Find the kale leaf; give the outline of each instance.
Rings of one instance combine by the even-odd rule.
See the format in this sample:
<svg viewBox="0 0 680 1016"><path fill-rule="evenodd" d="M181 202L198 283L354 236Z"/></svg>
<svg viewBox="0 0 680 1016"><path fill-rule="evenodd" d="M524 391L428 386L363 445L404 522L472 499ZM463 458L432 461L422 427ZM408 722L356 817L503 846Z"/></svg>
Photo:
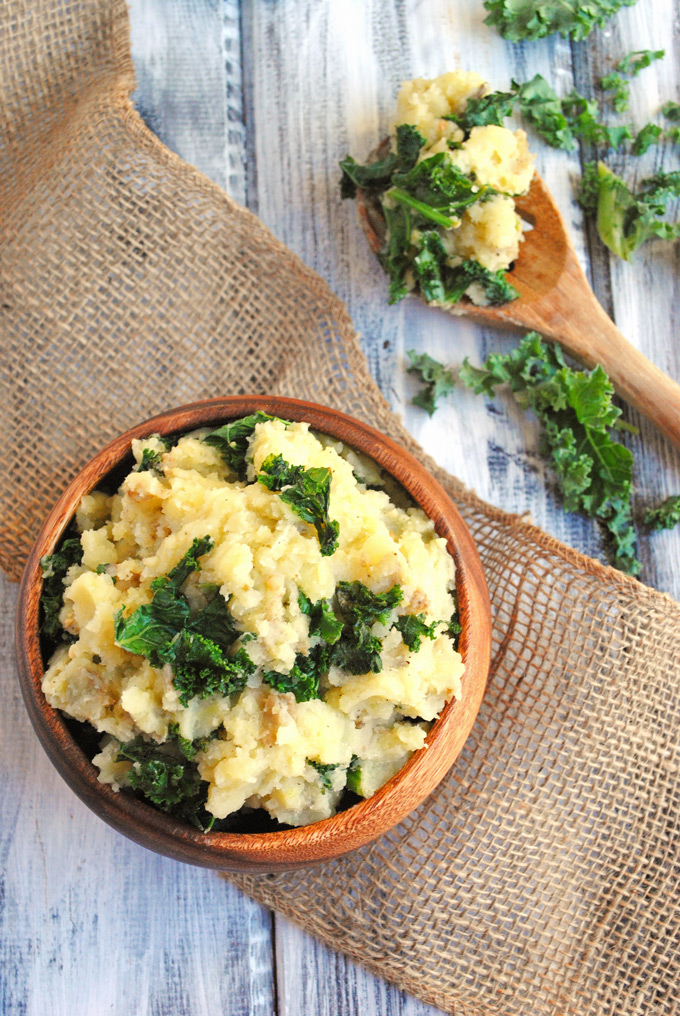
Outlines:
<svg viewBox="0 0 680 1016"><path fill-rule="evenodd" d="M455 389L456 379L452 370L444 366L426 353L419 354L414 350L408 350L407 355L411 364L407 369L409 373L417 374L426 386L412 398L411 403L425 409L431 417L437 408L437 401L451 393Z"/></svg>
<svg viewBox="0 0 680 1016"><path fill-rule="evenodd" d="M622 112L628 109L629 99L629 79L635 77L643 69L649 66L655 60L662 59L665 54L664 50L653 51L649 50L641 50L632 52L618 61L613 72L603 77L600 83L603 90L613 92L612 98L614 109L618 112Z"/></svg>
<svg viewBox="0 0 680 1016"><path fill-rule="evenodd" d="M239 632L229 611L227 603L219 593L192 618L189 602L180 589L191 573L200 568L199 558L213 548L212 538L195 538L190 549L170 572L152 581L153 596L150 603L141 605L126 618L122 607L114 617L115 644L132 653L145 656L154 667L170 664L173 671L173 684L180 693L180 703L186 706L194 696L226 695L242 689L256 668L242 645L233 656L229 653L239 636L243 642L255 636Z"/></svg>
<svg viewBox="0 0 680 1016"><path fill-rule="evenodd" d="M326 790L332 791L333 787L331 775L336 769L341 768L341 764L324 764L308 758L306 761L309 766L316 770L319 775L322 788L322 794L326 794Z"/></svg>
<svg viewBox="0 0 680 1016"><path fill-rule="evenodd" d="M356 196L357 188L364 190L384 190L389 184L394 173L402 171L407 172L415 166L421 149L425 144L425 139L415 126L403 123L396 128L396 152L390 152L383 158L364 165L359 164L349 155L339 163L342 170L341 187L341 197L352 198Z"/></svg>
<svg viewBox="0 0 680 1016"><path fill-rule="evenodd" d="M506 355L492 354L482 368L473 368L465 361L460 370L461 380L476 392L493 396L498 385L508 383L519 405L533 410L543 427L544 450L559 482L566 512L580 511L602 523L608 532L614 565L631 574L639 573L640 564L635 555L635 532L633 527L631 505L633 457L631 451L612 439L611 433L621 412L612 402L613 389L605 372L598 366L592 372L567 367L558 346L545 344L537 333L529 333L514 351Z"/></svg>
<svg viewBox="0 0 680 1016"><path fill-rule="evenodd" d="M161 474L163 473L161 462L161 453L148 446L143 448L141 460L134 471L138 472L149 471L153 470Z"/></svg>
<svg viewBox="0 0 680 1016"><path fill-rule="evenodd" d="M662 126L652 123L648 123L640 129L635 138L631 150L633 155L638 156L643 155L652 145L657 143L663 137L664 133Z"/></svg>
<svg viewBox="0 0 680 1016"><path fill-rule="evenodd" d="M74 641L74 637L63 628L58 616L64 604L64 579L68 570L72 565L81 563L83 552L80 536L66 537L58 549L51 555L46 555L40 560L43 581L40 608L41 617L40 626L41 635L53 645L63 641Z"/></svg>
<svg viewBox="0 0 680 1016"><path fill-rule="evenodd" d="M247 480L247 462L246 457L249 441L253 434L257 425L275 418L261 411L230 422L210 433L203 438L206 443L219 449L228 466L232 469L240 480Z"/></svg>
<svg viewBox="0 0 680 1016"><path fill-rule="evenodd" d="M637 76L641 70L650 66L653 61L663 59L665 55L665 50L655 50L643 49L645 50L633 51L618 61L615 69L632 77Z"/></svg>
<svg viewBox="0 0 680 1016"><path fill-rule="evenodd" d="M209 831L214 820L205 810L208 788L208 783L202 780L193 759L202 746L202 742L192 742L171 731L169 739L161 744L147 740L140 735L121 745L114 761L128 761L133 763L126 776L128 785L141 796L162 811L178 819L186 821L204 831Z"/></svg>
<svg viewBox="0 0 680 1016"><path fill-rule="evenodd" d="M492 92L485 96L469 98L463 113L446 115L443 119L453 121L468 135L474 126L498 125L502 127L504 118L511 116L517 95L513 92Z"/></svg>
<svg viewBox="0 0 680 1016"><path fill-rule="evenodd" d="M653 530L669 529L680 524L680 495L674 495L667 498L659 505L653 508L647 510L644 516L644 522L646 526Z"/></svg>
<svg viewBox="0 0 680 1016"><path fill-rule="evenodd" d="M352 674L378 673L382 670L381 647L380 639L371 633L372 626L377 622L386 623L391 612L402 600L402 590L397 584L384 593L374 593L360 581L341 581L336 588L336 596L339 610L344 622L341 637L330 651L330 662Z"/></svg>
<svg viewBox="0 0 680 1016"><path fill-rule="evenodd" d="M644 180L636 192L631 191L621 179L601 162L585 164L582 184L577 197L585 211L596 210L598 231L603 242L615 254L625 260L630 261L635 250L644 242L653 236L668 240L676 239L680 234L680 222L671 223L663 220L669 200L680 195L680 171L656 174Z"/></svg>
<svg viewBox="0 0 680 1016"><path fill-rule="evenodd" d="M257 480L272 491L278 493L283 501L288 504L298 516L315 527L323 556L328 556L334 553L338 545L339 524L329 518L329 508L331 481L331 470L326 467L314 467L307 469L301 466L288 464L281 455L270 454L262 464Z"/></svg>
<svg viewBox="0 0 680 1016"><path fill-rule="evenodd" d="M503 37L514 42L539 39L558 32L563 36L578 40L585 39L595 26L601 26L623 6L632 6L637 0L539 0L484 0L484 6L489 13L484 23L496 27Z"/></svg>
<svg viewBox="0 0 680 1016"><path fill-rule="evenodd" d="M309 636L319 635L327 644L332 645L336 643L340 637L344 623L337 616L333 610L329 600L323 598L314 603L299 589L298 596L298 603L301 611L309 617Z"/></svg>
<svg viewBox="0 0 680 1016"><path fill-rule="evenodd" d="M459 607L457 590L454 590L452 594L454 602L454 609L447 626L446 631L453 643L455 649L458 650L459 639L462 629L459 616Z"/></svg>
<svg viewBox="0 0 680 1016"><path fill-rule="evenodd" d="M437 627L447 622L435 621L428 625L425 621L425 613L417 614L408 614L399 616L392 626L399 630L405 643L411 651L416 652L421 648L423 636L432 639L436 638L436 631Z"/></svg>
<svg viewBox="0 0 680 1016"><path fill-rule="evenodd" d="M599 109L597 100L587 99L574 90L560 100L543 76L537 73L530 81L521 84L513 80L512 85L516 92L523 117L546 142L553 147L568 151L574 150L576 137L591 143L618 149L622 143L632 137L630 128L626 126L608 127L598 121Z"/></svg>
<svg viewBox="0 0 680 1016"><path fill-rule="evenodd" d="M680 103L672 101L668 101L661 107L661 111L665 118L670 120L673 122L680 122Z"/></svg>
<svg viewBox="0 0 680 1016"><path fill-rule="evenodd" d="M319 688L320 679L329 670L329 649L324 643L320 643L311 649L308 655L297 654L293 666L288 674L275 671L264 671L263 680L280 693L293 693L298 702L308 701L320 697Z"/></svg>

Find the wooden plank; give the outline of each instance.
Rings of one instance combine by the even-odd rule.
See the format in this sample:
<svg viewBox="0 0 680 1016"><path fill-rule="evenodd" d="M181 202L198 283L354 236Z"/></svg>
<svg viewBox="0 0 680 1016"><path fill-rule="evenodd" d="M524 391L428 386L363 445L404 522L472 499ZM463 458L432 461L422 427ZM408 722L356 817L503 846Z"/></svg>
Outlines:
<svg viewBox="0 0 680 1016"><path fill-rule="evenodd" d="M130 9L132 51L138 84L134 98L139 111L149 126L165 144L203 172L241 203L245 203L245 129L243 121L239 10L238 0L135 0Z"/></svg>
<svg viewBox="0 0 680 1016"><path fill-rule="evenodd" d="M71 1016L76 1013L133 1013L137 1016L203 1016L218 1012L227 1016L270 1016L275 1011L270 914L212 873L158 856L115 833L81 803L55 772L30 726L15 678L12 629L17 588L0 575L0 640L3 681L0 687L0 763L4 775L0 809L0 856L4 881L0 907L0 1012L20 1016Z"/></svg>

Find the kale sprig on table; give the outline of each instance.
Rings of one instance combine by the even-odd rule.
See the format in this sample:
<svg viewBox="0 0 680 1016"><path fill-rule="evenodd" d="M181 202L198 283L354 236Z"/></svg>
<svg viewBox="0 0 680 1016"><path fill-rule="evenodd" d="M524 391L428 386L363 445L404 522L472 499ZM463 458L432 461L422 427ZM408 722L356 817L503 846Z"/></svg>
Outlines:
<svg viewBox="0 0 680 1016"><path fill-rule="evenodd" d="M457 304L473 282L480 286L489 304L498 305L517 298L518 294L502 272L491 272L474 259L463 259L459 265L451 265L438 229L455 229L466 209L477 202L487 200L499 192L488 186L479 184L453 164L445 152L435 153L417 161L426 140L414 126L402 123L396 129L396 150L376 162L360 165L349 155L340 164L342 170L341 191L343 197L354 197L358 188L380 199L386 226L385 239L378 257L389 278L389 303L397 302L414 289L418 289L426 301L443 305Z"/></svg>

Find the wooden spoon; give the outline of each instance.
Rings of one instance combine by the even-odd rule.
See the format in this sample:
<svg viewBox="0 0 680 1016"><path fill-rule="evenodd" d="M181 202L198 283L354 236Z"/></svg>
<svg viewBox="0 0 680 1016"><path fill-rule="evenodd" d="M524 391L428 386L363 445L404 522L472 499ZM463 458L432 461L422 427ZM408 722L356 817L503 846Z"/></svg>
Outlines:
<svg viewBox="0 0 680 1016"><path fill-rule="evenodd" d="M518 258L508 276L520 294L520 298L501 306L479 307L466 300L447 309L451 314L469 316L481 321L513 328L535 330L545 337L558 342L588 368L600 364L608 374L618 394L651 420L675 444L680 447L680 385L670 378L627 341L599 304L580 266L561 214L539 175L535 174L528 194L515 200L518 214L534 228L527 232ZM359 190L358 207L360 222L374 254L381 248L385 232L385 223L378 197Z"/></svg>

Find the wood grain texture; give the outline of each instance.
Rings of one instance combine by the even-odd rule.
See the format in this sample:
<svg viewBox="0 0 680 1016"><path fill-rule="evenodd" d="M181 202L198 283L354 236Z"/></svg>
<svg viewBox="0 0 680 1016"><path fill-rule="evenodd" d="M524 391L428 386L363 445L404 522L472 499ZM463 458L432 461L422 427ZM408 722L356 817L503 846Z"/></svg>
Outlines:
<svg viewBox="0 0 680 1016"><path fill-rule="evenodd" d="M666 98L678 98L678 22L673 0L640 0L583 44L554 39L512 46L484 25L480 0L158 0L131 0L133 52L138 78L137 101L149 123L171 147L255 211L347 300L374 376L410 431L438 461L488 500L512 511L530 514L539 525L571 545L597 557L602 547L595 523L562 512L538 448L537 427L507 398L488 402L463 389L431 419L408 402L417 385L404 370L404 350L414 348L455 365L467 355L476 364L494 350L508 351L516 340L504 332L424 308L412 300L387 308L385 280L366 244L350 204L337 201L338 160L348 152L362 159L387 129L398 84L413 75L432 76L456 66L479 70L499 89L540 71L561 94L575 85L586 94L617 57L633 49L666 47L666 59L644 71L632 88L631 116L642 125ZM115 1013L121 1016L270 1016L430 1016L435 1012L343 960L278 918L274 940L270 916L211 874L153 855L111 831L80 803L53 770L31 730L15 681L11 634L16 592L0 575L0 626L3 680L0 684L0 756L5 776L0 804L0 855L4 893L0 899L0 1012L28 1016ZM632 265L612 261L572 199L572 178L579 174L582 157L554 151L532 137L537 165L556 200L597 297L626 337L669 375L680 381L678 310L679 248L653 241L639 250ZM637 510L680 490L680 458L655 428L625 407L625 418L641 426L639 438L625 438L636 454ZM680 598L680 533L671 531L639 539L644 581ZM643 176L657 165L661 152L653 150L641 161L609 159L616 171Z"/></svg>

